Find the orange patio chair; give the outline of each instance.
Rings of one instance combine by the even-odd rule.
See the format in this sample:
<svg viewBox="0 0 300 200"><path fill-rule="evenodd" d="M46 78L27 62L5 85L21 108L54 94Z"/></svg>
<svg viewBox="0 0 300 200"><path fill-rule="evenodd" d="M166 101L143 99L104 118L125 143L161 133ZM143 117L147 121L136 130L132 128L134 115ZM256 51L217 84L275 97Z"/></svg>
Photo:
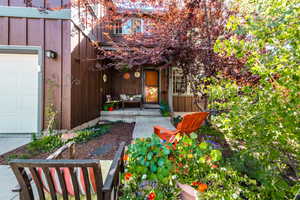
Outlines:
<svg viewBox="0 0 300 200"><path fill-rule="evenodd" d="M169 130L165 128L158 126L154 126L154 133L160 137L162 139L171 143L177 143L175 140L175 136L179 133L189 134L199 129L208 115L210 113L206 112L199 112L197 113L187 114L183 116L183 118L181 122L177 124L176 130Z"/></svg>

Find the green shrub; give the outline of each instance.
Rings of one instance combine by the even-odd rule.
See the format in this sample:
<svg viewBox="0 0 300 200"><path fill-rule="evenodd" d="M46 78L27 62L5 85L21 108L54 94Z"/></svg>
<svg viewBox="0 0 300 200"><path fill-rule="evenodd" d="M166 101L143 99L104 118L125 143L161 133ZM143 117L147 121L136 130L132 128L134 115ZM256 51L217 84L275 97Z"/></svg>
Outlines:
<svg viewBox="0 0 300 200"><path fill-rule="evenodd" d="M174 183L172 179L171 173L172 166L171 161L167 158L170 154L170 146L161 144L160 139L154 135L150 138L142 139L138 139L132 144L128 147L128 152L129 158L124 177L126 181L123 190L123 195L120 199L146 199L148 194L151 192L155 192L157 199L163 199L167 200L170 199L175 199L178 194L178 190L174 187Z"/></svg>
<svg viewBox="0 0 300 200"><path fill-rule="evenodd" d="M168 104L163 102L161 102L160 105L160 111L163 117L164 116L165 117L170 116L170 108Z"/></svg>
<svg viewBox="0 0 300 200"><path fill-rule="evenodd" d="M83 143L88 141L105 133L110 129L110 126L108 125L95 125L97 126L90 127L83 130L77 132L77 136L74 138L70 140L74 141L76 143Z"/></svg>
<svg viewBox="0 0 300 200"><path fill-rule="evenodd" d="M33 141L27 145L27 149L31 152L50 152L56 149L57 148L61 147L64 143L61 139L61 136L59 135L51 135L49 136L44 136L41 138Z"/></svg>
<svg viewBox="0 0 300 200"><path fill-rule="evenodd" d="M8 155L5 159L7 162L14 159L29 159L30 157L30 155L28 154L10 154L12 155Z"/></svg>
<svg viewBox="0 0 300 200"><path fill-rule="evenodd" d="M279 176L273 177L272 173L262 165L260 161L256 159L249 154L245 154L241 158L239 152L228 158L222 158L222 154L220 150L214 149L210 143L198 141L196 134L191 134L190 137L186 136L181 137L177 136L178 142L175 148L168 144L162 144L157 136L145 139L137 139L134 143L130 145L127 152L128 156L125 172L122 177L125 181L125 185L122 191L123 195L120 199L145 199L149 193L154 192L158 199L177 199L180 192L175 184L177 181L183 184L187 184L193 187L198 191L199 199L215 199L219 200L224 199L228 200L241 199L253 200L260 199L292 199L296 193L300 188L298 184L291 187ZM206 126L205 130L210 130Z"/></svg>

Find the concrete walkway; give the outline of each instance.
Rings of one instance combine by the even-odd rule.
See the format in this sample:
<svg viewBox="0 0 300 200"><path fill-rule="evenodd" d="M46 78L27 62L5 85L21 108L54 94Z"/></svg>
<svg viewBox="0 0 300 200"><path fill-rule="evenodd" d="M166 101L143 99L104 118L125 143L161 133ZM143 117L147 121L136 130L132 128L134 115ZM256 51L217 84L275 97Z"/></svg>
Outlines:
<svg viewBox="0 0 300 200"><path fill-rule="evenodd" d="M173 125L171 124L170 119L169 117L162 117L160 113L159 109L145 109L141 110L137 109L126 109L124 110L118 110L110 112L102 112L101 115L100 119L103 120L116 121L121 120L127 122L136 122L135 127L133 133L133 138L137 138L150 137L153 133L153 126L158 125L168 129L175 129Z"/></svg>
<svg viewBox="0 0 300 200"><path fill-rule="evenodd" d="M0 155L10 151L18 147L26 144L30 142L31 140L31 135L29 134L0 134Z"/></svg>
<svg viewBox="0 0 300 200"><path fill-rule="evenodd" d="M7 200L13 200L13 199L17 200L18 198L18 194L14 193L11 192L11 188L12 190L17 184L15 177L12 172L8 165L0 165L0 199ZM18 147L26 144L30 142L31 140L31 135L29 134L0 134L0 154L3 154L12 150Z"/></svg>
<svg viewBox="0 0 300 200"><path fill-rule="evenodd" d="M154 133L153 131L153 127L157 125L158 125L171 130L175 129L173 125L171 124L170 119L169 117L160 117L162 116L156 117L143 116L139 116L136 118L136 122L135 127L133 133L133 138L138 138L149 137Z"/></svg>

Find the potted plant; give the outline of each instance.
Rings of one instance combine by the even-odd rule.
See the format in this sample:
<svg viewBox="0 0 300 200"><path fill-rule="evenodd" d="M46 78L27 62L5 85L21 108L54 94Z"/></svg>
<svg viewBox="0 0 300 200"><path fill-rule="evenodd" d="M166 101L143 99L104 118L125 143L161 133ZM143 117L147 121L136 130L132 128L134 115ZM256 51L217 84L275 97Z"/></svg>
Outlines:
<svg viewBox="0 0 300 200"><path fill-rule="evenodd" d="M109 106L111 107L108 107L108 111L113 111L113 109L114 111L113 106Z"/></svg>
<svg viewBox="0 0 300 200"><path fill-rule="evenodd" d="M160 104L160 109L162 116L166 117L170 116L170 109L168 104L163 102Z"/></svg>

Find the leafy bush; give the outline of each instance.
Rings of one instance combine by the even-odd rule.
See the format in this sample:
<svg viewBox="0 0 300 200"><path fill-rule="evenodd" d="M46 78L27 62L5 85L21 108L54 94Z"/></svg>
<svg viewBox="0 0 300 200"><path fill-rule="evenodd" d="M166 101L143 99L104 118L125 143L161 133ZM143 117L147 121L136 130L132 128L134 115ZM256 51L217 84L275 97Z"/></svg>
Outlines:
<svg viewBox="0 0 300 200"><path fill-rule="evenodd" d="M71 139L71 141L74 141L76 143L83 143L88 141L105 133L109 130L110 126L108 125L95 125L97 126L90 127L77 132L77 136L76 137Z"/></svg>
<svg viewBox="0 0 300 200"><path fill-rule="evenodd" d="M42 138L38 139L37 139L33 141L27 145L27 149L32 152L49 152L54 150L60 147L65 143L61 140L60 135L51 135L49 136L43 136Z"/></svg>
<svg viewBox="0 0 300 200"><path fill-rule="evenodd" d="M12 155L8 155L5 159L7 162L14 159L29 159L30 157L30 155L28 154L10 154Z"/></svg>
<svg viewBox="0 0 300 200"><path fill-rule="evenodd" d="M34 140L30 143L28 144L27 148L30 152L34 153L43 152L50 152L62 146L67 142L73 141L76 143L81 143L86 142L105 133L109 130L110 126L108 125L97 125L92 127L91 127L81 130L77 132L77 136L67 141L66 142L61 140L61 135L56 135L44 136L38 140L35 135L34 137L33 135Z"/></svg>
<svg viewBox="0 0 300 200"><path fill-rule="evenodd" d="M129 146L127 151L129 158L128 162L124 176L125 180L125 186L123 189L123 195L121 199L126 199L130 200L135 199L145 199L153 191L158 199L175 199L177 195L177 191L172 182L171 172L172 166L171 161L167 158L170 154L171 145L165 145L161 144L160 139L154 135L153 137L144 139L137 139L134 143Z"/></svg>
<svg viewBox="0 0 300 200"><path fill-rule="evenodd" d="M272 0L259 0L257 1L243 1L251 11L245 10L243 14L236 17L231 17L227 27L234 35L227 40L221 40L216 43L215 51L223 55L236 56L246 60L246 66L249 71L261 79L256 85L245 83L240 85L221 76L207 89L210 96L210 109L218 108L229 111L212 118L212 123L220 128L228 140L232 141L231 145L238 152L241 159L245 159L245 155L258 162L262 171L269 173L264 174L258 173L261 187L273 191L271 199L284 199L291 198L291 192L295 196L300 193L299 189L300 185L300 131L299 127L300 117L299 107L300 103L299 44L299 0L284 0L280 1ZM254 163L244 162L246 168Z"/></svg>
<svg viewBox="0 0 300 200"><path fill-rule="evenodd" d="M149 194L155 194L157 199L177 199L180 192L176 185L177 182L192 186L198 193L200 199L229 199L227 200L242 199L254 200L259 199L291 199L298 188L294 186L291 190L287 184L280 176L274 177L270 170L264 168L257 159L253 158L250 154L245 154L242 158L238 152L231 157L223 159L221 151L214 149L211 144L203 141L198 142L196 134L191 134L191 137L185 135L182 137L177 136L178 142L175 148L169 144L162 144L157 136L145 139L137 139L134 144L130 145L125 160L128 160L123 178L125 179L125 187L122 189L123 195L120 199L146 199Z"/></svg>
<svg viewBox="0 0 300 200"><path fill-rule="evenodd" d="M210 143L196 141L198 135L192 134L191 137L185 136L179 140L175 150L172 153L172 159L174 163L174 169L173 174L175 174L178 182L190 185L196 189L199 193L198 194L200 199L252 199L265 199L269 196L267 194L264 198L259 188L256 180L249 178L246 174L239 171L230 163L222 159L222 152L214 148Z"/></svg>

